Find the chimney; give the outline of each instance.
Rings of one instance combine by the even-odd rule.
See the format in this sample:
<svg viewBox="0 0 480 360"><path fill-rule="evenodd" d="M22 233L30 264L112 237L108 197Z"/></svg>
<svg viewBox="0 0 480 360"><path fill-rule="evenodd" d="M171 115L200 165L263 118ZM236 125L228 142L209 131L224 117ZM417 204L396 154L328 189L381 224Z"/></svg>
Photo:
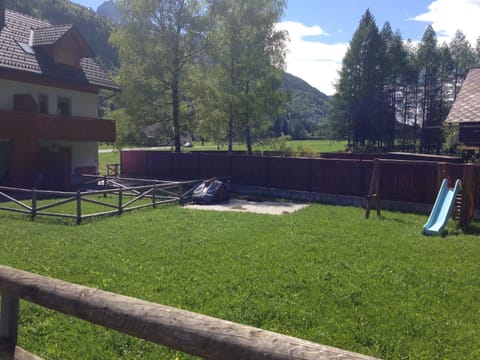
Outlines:
<svg viewBox="0 0 480 360"><path fill-rule="evenodd" d="M0 0L0 31L2 30L5 25L5 0Z"/></svg>

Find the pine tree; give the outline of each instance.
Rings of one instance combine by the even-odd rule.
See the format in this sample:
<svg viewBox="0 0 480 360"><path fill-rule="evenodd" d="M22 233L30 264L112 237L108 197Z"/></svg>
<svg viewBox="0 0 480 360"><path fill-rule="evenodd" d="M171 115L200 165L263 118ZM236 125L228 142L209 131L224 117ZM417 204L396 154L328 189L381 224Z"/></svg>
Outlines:
<svg viewBox="0 0 480 360"><path fill-rule="evenodd" d="M379 33L375 20L368 9L361 20L357 29L354 34L347 52L344 58L339 80L336 86L338 99L334 102L333 106L344 106L348 107L343 111L333 108L334 113L343 118L348 125L344 127L349 129L349 146L364 148L374 146L379 146L384 138L386 127L384 123L387 105L384 96L385 44Z"/></svg>
<svg viewBox="0 0 480 360"><path fill-rule="evenodd" d="M440 101L439 97L440 89L439 77L440 59L437 44L437 37L433 28L430 24L426 29L420 43L417 55L417 59L420 72L421 100L421 118L422 122L421 143L421 152L429 152L435 144L436 131L432 128L439 124L440 108Z"/></svg>
<svg viewBox="0 0 480 360"><path fill-rule="evenodd" d="M454 63L453 76L453 90L454 88L453 96L453 100L455 100L464 78L465 78L466 74L470 68L475 65L475 54L473 49L470 43L465 36L461 30L457 30L454 37L449 45L452 57Z"/></svg>

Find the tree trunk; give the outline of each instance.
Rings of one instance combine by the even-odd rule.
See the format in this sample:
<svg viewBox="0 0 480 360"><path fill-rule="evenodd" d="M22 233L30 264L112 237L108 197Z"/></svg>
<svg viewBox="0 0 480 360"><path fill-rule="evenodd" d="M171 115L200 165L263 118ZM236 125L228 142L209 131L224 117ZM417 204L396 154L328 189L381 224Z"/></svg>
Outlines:
<svg viewBox="0 0 480 360"><path fill-rule="evenodd" d="M247 150L247 153L250 157L252 154L252 149L251 132L250 127L248 124L245 129L245 133ZM247 116L248 118L248 115Z"/></svg>
<svg viewBox="0 0 480 360"><path fill-rule="evenodd" d="M174 75L174 78L172 82L172 107L173 125L173 129L174 135L173 133L175 152L181 152L180 131L179 107L180 103L179 98L179 86L178 75L177 71Z"/></svg>
<svg viewBox="0 0 480 360"><path fill-rule="evenodd" d="M233 153L233 105L231 102L229 105L229 110L228 129L227 139L228 145L228 153L231 154Z"/></svg>

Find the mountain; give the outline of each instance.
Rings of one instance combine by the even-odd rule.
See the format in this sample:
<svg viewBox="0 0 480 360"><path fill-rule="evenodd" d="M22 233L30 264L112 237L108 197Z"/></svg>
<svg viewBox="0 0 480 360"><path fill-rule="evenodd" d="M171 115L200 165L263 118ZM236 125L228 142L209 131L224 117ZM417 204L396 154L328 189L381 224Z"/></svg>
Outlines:
<svg viewBox="0 0 480 360"><path fill-rule="evenodd" d="M300 78L285 72L282 86L283 90L287 92L289 98L286 111L275 121L274 128L275 135L278 136L282 134L291 136L299 139L314 135L320 135L322 127L325 123L329 105L329 97Z"/></svg>
<svg viewBox="0 0 480 360"><path fill-rule="evenodd" d="M69 24L75 24L85 38L85 39L102 64L109 68L115 68L119 66L119 61L117 51L109 42L109 37L115 26L110 21L103 17L98 16L93 10L66 0L24 0L20 1L14 0L6 0L6 8L13 10L38 18L45 19L54 25Z"/></svg>
<svg viewBox="0 0 480 360"><path fill-rule="evenodd" d="M115 4L114 0L108 0L103 3L98 7L96 12L97 14L98 15L107 19L113 23L117 25L121 24L122 22L122 17L120 12L117 8Z"/></svg>

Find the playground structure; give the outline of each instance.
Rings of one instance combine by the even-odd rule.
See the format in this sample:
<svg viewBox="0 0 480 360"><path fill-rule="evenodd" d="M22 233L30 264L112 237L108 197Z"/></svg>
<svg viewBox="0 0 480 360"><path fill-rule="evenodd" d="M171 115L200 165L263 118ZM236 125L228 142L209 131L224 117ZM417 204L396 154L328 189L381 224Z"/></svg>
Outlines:
<svg viewBox="0 0 480 360"><path fill-rule="evenodd" d="M450 164L442 162L434 163L437 169L437 187L440 191L437 196L438 203L438 209L434 207L430 216L434 216L439 223L438 229L442 231L446 222L452 213L454 220L457 220L462 228L466 227L472 220L474 215L474 164L463 164L460 169L461 173ZM373 200L375 205L377 216L381 216L381 196L382 188L385 184L382 183L382 174L388 166L396 166L408 163L403 160L396 160L376 158L374 162L368 193L366 197L366 201L365 218L369 218ZM414 164L418 166L432 166L432 161L415 161L409 160L408 164ZM455 180L456 185L453 188L452 192L448 192L448 183L453 184ZM426 225L432 226L429 220ZM443 219L447 214L448 218ZM442 186L446 188L442 191ZM442 219L438 218L441 214ZM457 184L456 180L459 180Z"/></svg>
<svg viewBox="0 0 480 360"><path fill-rule="evenodd" d="M461 189L461 182L458 178L453 188L448 188L448 179L445 178L442 182L441 186L429 218L423 229L423 233L426 235L436 235L443 234L444 229L451 215L457 195Z"/></svg>

